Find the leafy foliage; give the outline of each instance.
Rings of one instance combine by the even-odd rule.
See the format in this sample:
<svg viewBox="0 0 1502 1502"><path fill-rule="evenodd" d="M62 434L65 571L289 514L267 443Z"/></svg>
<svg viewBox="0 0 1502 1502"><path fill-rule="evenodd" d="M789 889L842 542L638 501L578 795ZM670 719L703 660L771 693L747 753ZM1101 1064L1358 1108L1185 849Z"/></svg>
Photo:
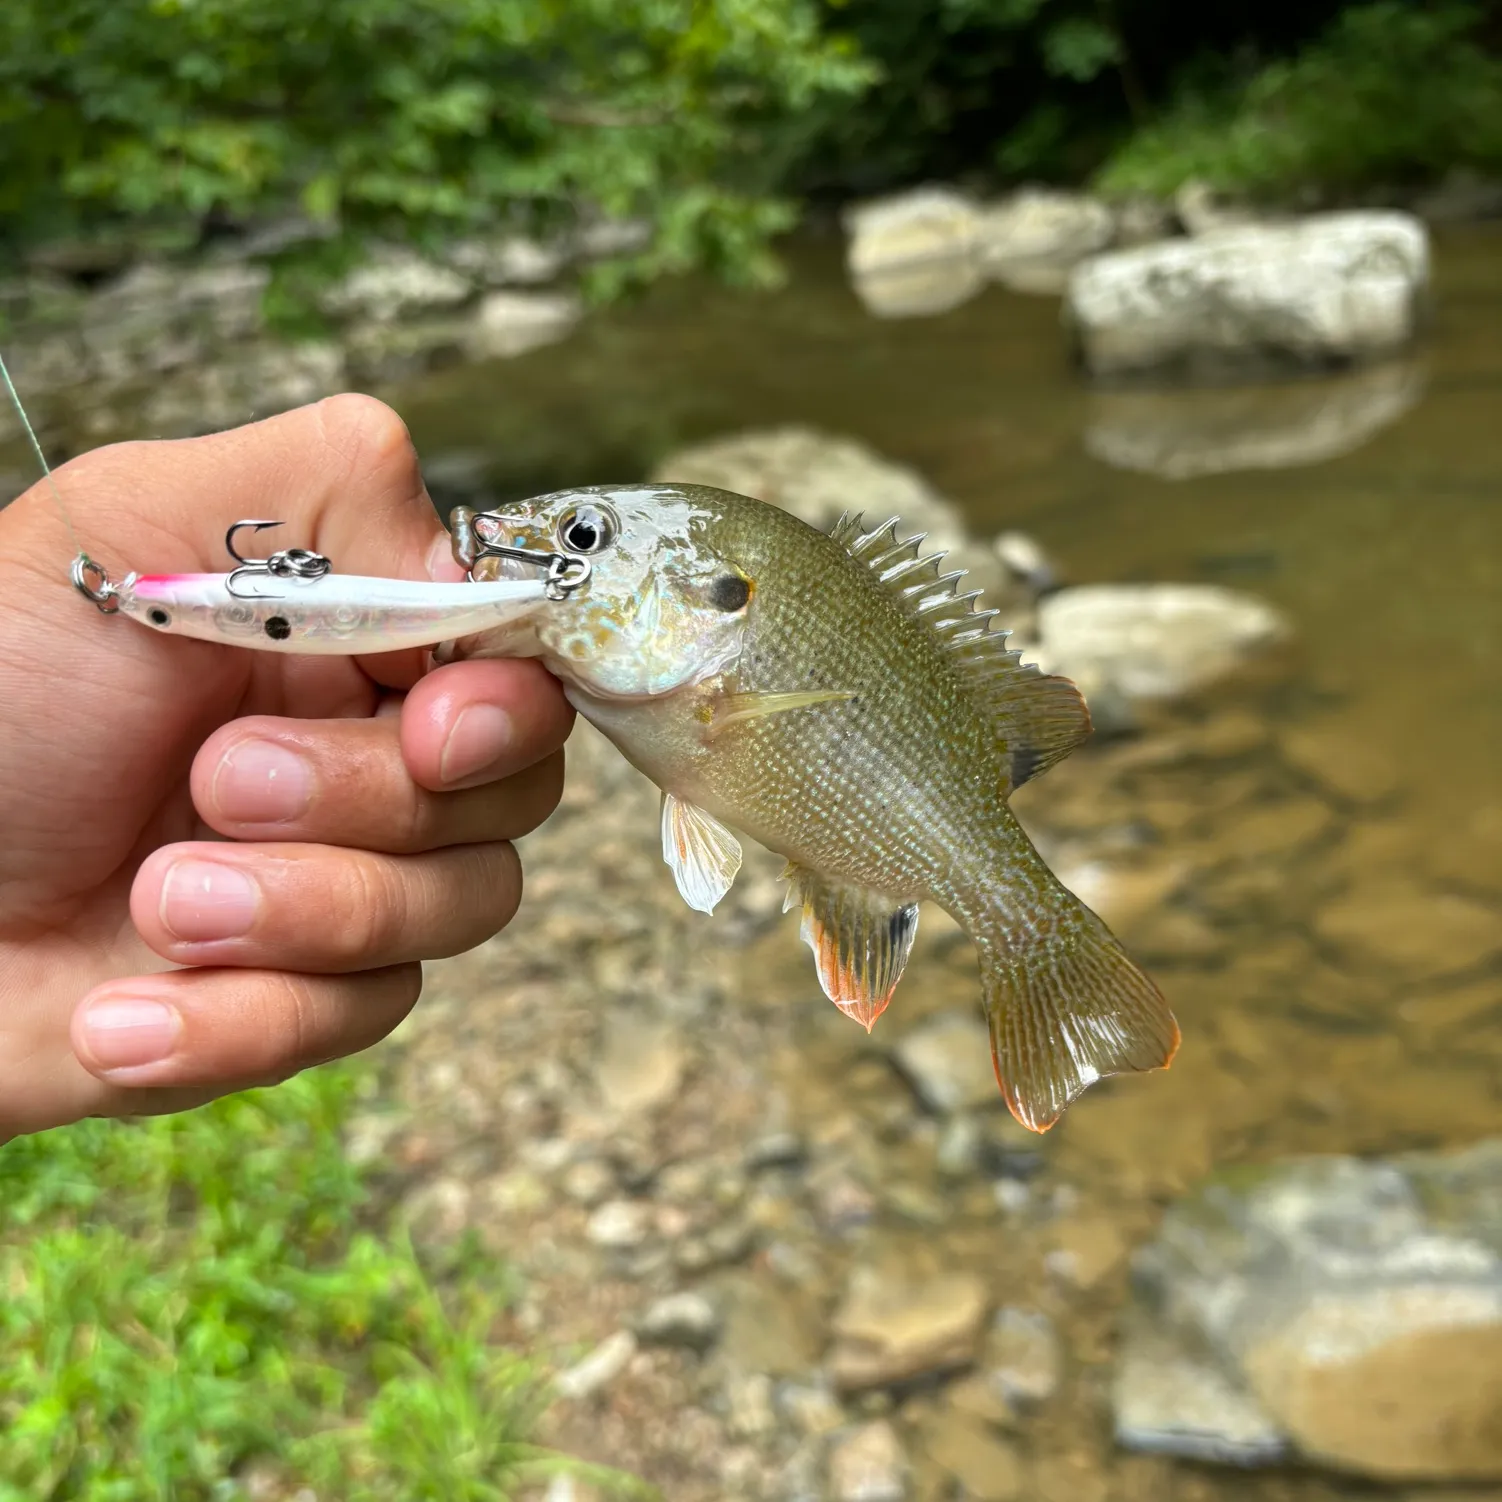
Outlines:
<svg viewBox="0 0 1502 1502"><path fill-rule="evenodd" d="M1220 188L1267 196L1310 187L1339 190L1429 180L1455 167L1502 172L1502 57L1488 54L1478 40L1483 13L1467 3L1417 7L1400 0L1384 0L1346 10L1320 40L1294 57L1262 68L1244 86L1186 90L1164 119L1142 130L1107 167L1100 181L1107 191L1169 193L1190 177Z"/></svg>
<svg viewBox="0 0 1502 1502"><path fill-rule="evenodd" d="M849 95L872 76L846 43L822 32L815 0L8 0L0 9L0 219L20 241L102 232L113 225L231 222L300 210L354 245L380 238L427 241L524 222L530 227L568 225L583 209L651 219L659 233L637 268L643 275L697 264L749 279L766 276L765 239L790 221L756 151L758 120L803 111L816 97Z"/></svg>
<svg viewBox="0 0 1502 1502"><path fill-rule="evenodd" d="M507 1295L503 1271L471 1252L458 1260L450 1288L441 1296L405 1241L360 1225L369 1210L361 1175L343 1156L340 1133L357 1085L351 1069L315 1070L273 1090L246 1093L193 1113L132 1124L97 1121L13 1142L0 1151L0 1494L4 1502L182 1502L239 1495L227 1478L249 1457L269 1458L291 1480L352 1502L501 1502L520 1478L555 1464L527 1440L542 1388L532 1365L489 1338Z"/></svg>

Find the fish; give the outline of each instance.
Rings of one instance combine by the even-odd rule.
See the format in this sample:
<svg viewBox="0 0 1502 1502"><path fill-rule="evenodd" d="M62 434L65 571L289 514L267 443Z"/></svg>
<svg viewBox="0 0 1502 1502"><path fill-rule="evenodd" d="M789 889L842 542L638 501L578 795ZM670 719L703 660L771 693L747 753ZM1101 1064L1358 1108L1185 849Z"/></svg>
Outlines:
<svg viewBox="0 0 1502 1502"><path fill-rule="evenodd" d="M565 600L440 649L442 657L535 656L562 682L567 699L662 791L662 851L685 901L709 914L735 880L745 835L785 858L786 910L797 907L824 994L869 1031L890 1003L914 944L922 902L947 911L973 939L996 1079L1009 1110L1029 1130L1045 1132L1089 1085L1110 1075L1167 1068L1179 1047L1180 1030L1161 992L1096 915L1052 873L1010 810L1009 795L1075 750L1090 734L1089 710L1075 685L1025 662L970 591L893 518L873 527L849 512L826 534L772 504L698 485L638 484L569 489L457 521L482 542L589 558L590 581ZM481 556L474 577L507 576L517 564Z"/></svg>

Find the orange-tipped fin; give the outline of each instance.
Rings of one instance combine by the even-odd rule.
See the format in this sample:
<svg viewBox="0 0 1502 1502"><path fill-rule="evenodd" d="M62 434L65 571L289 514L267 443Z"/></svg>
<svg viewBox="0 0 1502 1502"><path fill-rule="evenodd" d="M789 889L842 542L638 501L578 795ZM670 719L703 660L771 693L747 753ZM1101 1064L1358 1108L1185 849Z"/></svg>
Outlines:
<svg viewBox="0 0 1502 1502"><path fill-rule="evenodd" d="M1009 1109L1021 1124L1040 1134L1050 1128L1074 1099L1096 1081L1118 1073L1166 1069L1179 1048L1180 1030L1156 984L1133 962L1093 912L1076 902L1047 925L980 945L982 981L996 1075Z"/></svg>
<svg viewBox="0 0 1502 1502"><path fill-rule="evenodd" d="M808 869L790 864L782 875L791 883L783 911L801 902L803 913L801 935L813 951L822 988L835 1005L869 1031L888 1004L905 966L917 930L919 910L917 903L903 903L858 885L830 880Z"/></svg>

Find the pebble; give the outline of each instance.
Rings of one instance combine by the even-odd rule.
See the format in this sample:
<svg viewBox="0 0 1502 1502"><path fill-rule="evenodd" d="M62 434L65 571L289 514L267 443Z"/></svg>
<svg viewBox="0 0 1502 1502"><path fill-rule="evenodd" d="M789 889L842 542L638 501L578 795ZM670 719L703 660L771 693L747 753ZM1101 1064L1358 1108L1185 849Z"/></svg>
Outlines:
<svg viewBox="0 0 1502 1502"><path fill-rule="evenodd" d="M913 1280L886 1270L857 1264L831 1325L835 1340L829 1356L829 1368L836 1386L843 1392L856 1392L968 1365L978 1353L988 1302L985 1286L978 1277L963 1272Z"/></svg>
<svg viewBox="0 0 1502 1502"><path fill-rule="evenodd" d="M599 1246L616 1249L628 1249L638 1246L646 1239L649 1229L649 1207L641 1202L616 1199L600 1205L590 1217L586 1227L586 1234L590 1242Z"/></svg>
<svg viewBox="0 0 1502 1502"><path fill-rule="evenodd" d="M637 1351L637 1339L631 1332L622 1330L614 1333L601 1342L590 1354L555 1377L554 1387L562 1397L577 1401L592 1395L605 1387L623 1372Z"/></svg>
<svg viewBox="0 0 1502 1502"><path fill-rule="evenodd" d="M829 1461L829 1490L834 1502L903 1502L908 1496L908 1463L894 1429L884 1420L861 1426L839 1440L831 1449Z"/></svg>
<svg viewBox="0 0 1502 1502"><path fill-rule="evenodd" d="M564 1174L561 1182L564 1193L571 1199L588 1207L600 1204L615 1187L615 1176L609 1166L597 1159L585 1159L571 1165Z"/></svg>
<svg viewBox="0 0 1502 1502"><path fill-rule="evenodd" d="M801 1137L790 1130L768 1134L757 1139L748 1146L745 1155L745 1166L752 1172L764 1169L793 1167L803 1162L806 1157L806 1147Z"/></svg>
<svg viewBox="0 0 1502 1502"><path fill-rule="evenodd" d="M721 1320L713 1303L701 1293L684 1291L665 1296L651 1305L636 1325L636 1334L643 1343L686 1347L701 1351L712 1345L720 1332Z"/></svg>
<svg viewBox="0 0 1502 1502"><path fill-rule="evenodd" d="M777 1420L773 1405L773 1379L765 1373L748 1373L732 1372L726 1380L724 1389L730 1432L738 1437L748 1439L768 1435L777 1428Z"/></svg>

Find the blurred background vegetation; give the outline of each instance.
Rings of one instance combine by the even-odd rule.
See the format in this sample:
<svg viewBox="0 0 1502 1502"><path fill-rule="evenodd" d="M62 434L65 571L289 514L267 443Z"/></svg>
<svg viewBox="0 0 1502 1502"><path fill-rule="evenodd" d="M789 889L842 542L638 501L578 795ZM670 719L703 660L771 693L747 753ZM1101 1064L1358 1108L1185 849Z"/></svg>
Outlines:
<svg viewBox="0 0 1502 1502"><path fill-rule="evenodd" d="M1244 195L1317 201L1396 191L1455 170L1502 171L1502 12L1466 1L1340 0L732 0L12 0L0 10L0 254L13 259L44 243L122 235L180 248L297 212L321 228L272 251L284 263L338 269L374 238L425 243L513 227L553 233L589 214L644 219L655 232L645 250L592 271L597 293L673 270L708 269L745 282L774 276L768 241L793 221L798 203L870 193L937 176L999 186L1025 179L1092 183L1105 192L1169 194L1188 177Z"/></svg>

